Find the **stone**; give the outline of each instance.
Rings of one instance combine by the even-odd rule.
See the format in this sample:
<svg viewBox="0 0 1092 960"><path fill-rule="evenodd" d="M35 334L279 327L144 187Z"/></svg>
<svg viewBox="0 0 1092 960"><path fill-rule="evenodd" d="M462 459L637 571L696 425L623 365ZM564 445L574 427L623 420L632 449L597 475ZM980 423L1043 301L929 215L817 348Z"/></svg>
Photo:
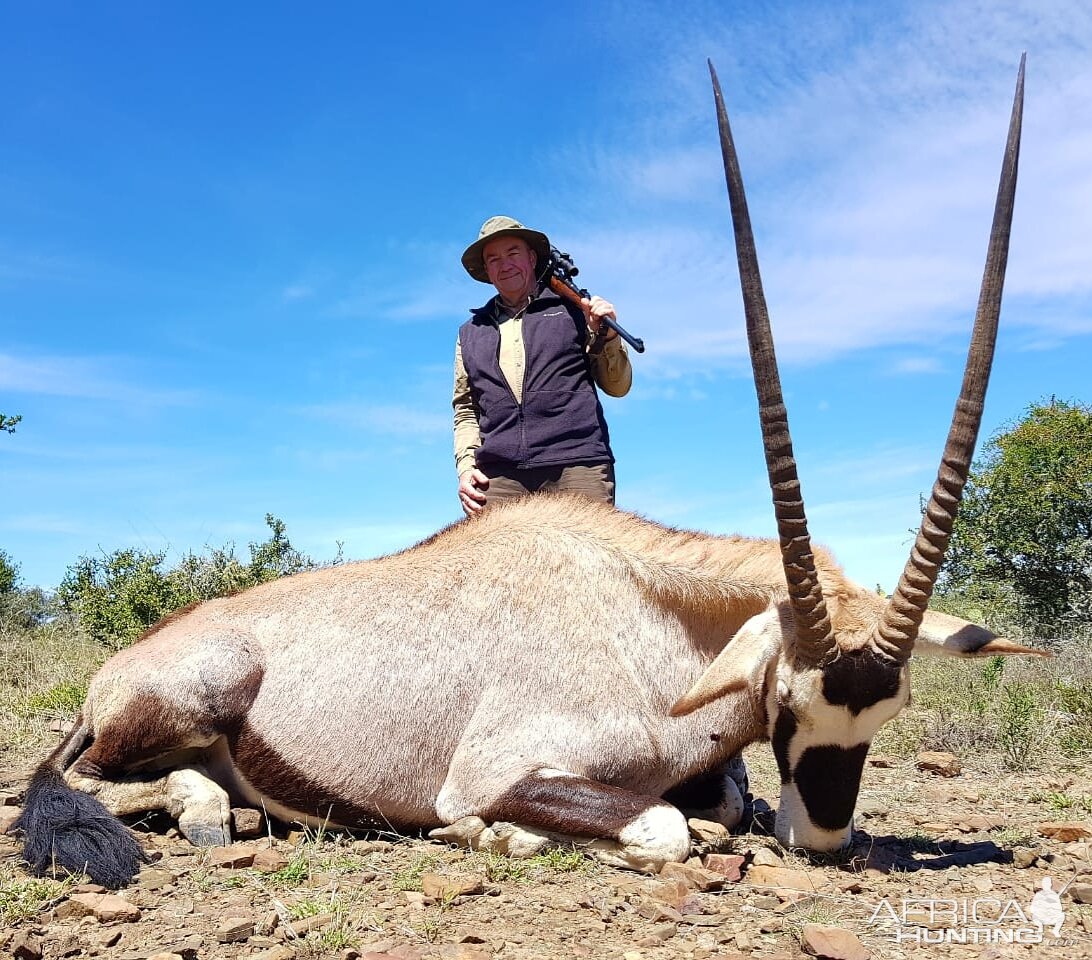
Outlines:
<svg viewBox="0 0 1092 960"><path fill-rule="evenodd" d="M258 953L251 956L248 960L293 960L296 954L294 950L286 945L280 944Z"/></svg>
<svg viewBox="0 0 1092 960"><path fill-rule="evenodd" d="M1092 830L1084 823L1073 821L1058 821L1040 823L1038 830L1040 835L1066 843L1092 837Z"/></svg>
<svg viewBox="0 0 1092 960"><path fill-rule="evenodd" d="M245 941L254 933L254 922L251 917L226 917L217 927L215 933L217 941L224 944Z"/></svg>
<svg viewBox="0 0 1092 960"><path fill-rule="evenodd" d="M459 896L481 895L484 891L484 878L478 875L469 875L424 873L421 877L422 892L428 897L438 900L449 899Z"/></svg>
<svg viewBox="0 0 1092 960"><path fill-rule="evenodd" d="M896 760L888 756L880 754L876 754L868 757L868 765L875 768L888 769L895 767L898 764Z"/></svg>
<svg viewBox="0 0 1092 960"><path fill-rule="evenodd" d="M327 912L292 921L285 931L289 936L304 937L310 932L321 929L336 921L337 915L332 912Z"/></svg>
<svg viewBox="0 0 1092 960"><path fill-rule="evenodd" d="M804 925L801 931L800 940L802 949L810 955L828 960L870 960L871 953L852 932L843 928L809 923Z"/></svg>
<svg viewBox="0 0 1092 960"><path fill-rule="evenodd" d="M19 794L7 791L0 791L0 807L10 807L19 805Z"/></svg>
<svg viewBox="0 0 1092 960"><path fill-rule="evenodd" d="M967 827L967 832L990 831L999 829L1003 827L1005 823L1004 818L997 816L992 816L980 814L977 814L964 818L961 825Z"/></svg>
<svg viewBox="0 0 1092 960"><path fill-rule="evenodd" d="M742 867L745 861L744 857L740 855L713 853L705 856L702 863L707 870L723 875L726 882L734 883L740 881Z"/></svg>
<svg viewBox="0 0 1092 960"><path fill-rule="evenodd" d="M915 763L918 769L945 777L958 777L962 771L960 760L954 755L948 752L936 751L922 751L917 754Z"/></svg>
<svg viewBox="0 0 1092 960"><path fill-rule="evenodd" d="M669 880L680 880L692 889L704 892L720 889L725 884L725 877L721 874L700 866L696 867L686 863L679 863L669 862L664 864L659 874L661 878Z"/></svg>
<svg viewBox="0 0 1092 960"><path fill-rule="evenodd" d="M183 958L180 954L172 952L158 952L151 955L146 960L183 960Z"/></svg>
<svg viewBox="0 0 1092 960"><path fill-rule="evenodd" d="M809 874L803 871L782 867L774 867L759 865L752 865L744 877L745 882L754 886L770 888L777 890L795 890L810 893L815 891L816 885Z"/></svg>
<svg viewBox="0 0 1092 960"><path fill-rule="evenodd" d="M151 890L156 890L170 885L174 882L175 878L169 871L153 869L144 869L139 875L137 881L137 886L142 889Z"/></svg>
<svg viewBox="0 0 1092 960"><path fill-rule="evenodd" d="M231 812L233 836L240 838L253 838L261 836L265 829L265 819L263 814L260 810L252 808L232 808Z"/></svg>
<svg viewBox="0 0 1092 960"><path fill-rule="evenodd" d="M38 938L26 931L18 931L8 945L9 954L16 960L40 960L42 953L41 943Z"/></svg>
<svg viewBox="0 0 1092 960"><path fill-rule="evenodd" d="M1072 900L1077 903L1084 904L1092 904L1092 883L1075 883L1070 886L1068 893Z"/></svg>
<svg viewBox="0 0 1092 960"><path fill-rule="evenodd" d="M730 831L722 823L696 818L692 818L687 821L689 831L692 837L701 842L710 843L718 843L730 837Z"/></svg>
<svg viewBox="0 0 1092 960"><path fill-rule="evenodd" d="M753 851L752 858L752 864L758 866L784 867L784 861L773 851L766 847L759 847Z"/></svg>
<svg viewBox="0 0 1092 960"><path fill-rule="evenodd" d="M208 862L210 866L232 869L249 867L253 865L256 854L255 850L244 847L228 846L210 848L208 856Z"/></svg>
<svg viewBox="0 0 1092 960"><path fill-rule="evenodd" d="M1018 869L1027 869L1035 865L1039 858L1039 851L1027 848L1018 848L1013 851L1013 860L1014 866Z"/></svg>
<svg viewBox="0 0 1092 960"><path fill-rule="evenodd" d="M101 893L77 893L70 896L69 901L77 905L81 915L93 915L101 922L119 921L124 922L135 922L141 918L141 910L130 902L114 894Z"/></svg>
<svg viewBox="0 0 1092 960"><path fill-rule="evenodd" d="M18 807L8 806L0 807L0 835L7 834L14 823L21 814L22 810Z"/></svg>
<svg viewBox="0 0 1092 960"><path fill-rule="evenodd" d="M251 867L263 873L272 873L283 869L288 866L290 862L289 858L277 850L269 848L262 848L254 851Z"/></svg>
<svg viewBox="0 0 1092 960"><path fill-rule="evenodd" d="M659 946L676 935L678 927L672 923L661 923L656 925L650 930L646 936L636 942L636 946L650 948Z"/></svg>

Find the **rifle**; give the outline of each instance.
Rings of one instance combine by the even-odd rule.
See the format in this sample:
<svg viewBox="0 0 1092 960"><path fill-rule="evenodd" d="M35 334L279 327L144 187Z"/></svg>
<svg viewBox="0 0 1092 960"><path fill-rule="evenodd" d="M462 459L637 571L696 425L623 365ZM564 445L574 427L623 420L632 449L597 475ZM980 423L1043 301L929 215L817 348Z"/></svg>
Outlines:
<svg viewBox="0 0 1092 960"><path fill-rule="evenodd" d="M555 247L551 246L546 272L549 277L549 285L554 292L581 306L581 299L589 299L591 295L587 290L579 287L572 280L580 273L568 253L562 253ZM609 318L603 318L602 325L614 331L638 353L642 353L646 350L643 340L635 337L622 328L616 321Z"/></svg>

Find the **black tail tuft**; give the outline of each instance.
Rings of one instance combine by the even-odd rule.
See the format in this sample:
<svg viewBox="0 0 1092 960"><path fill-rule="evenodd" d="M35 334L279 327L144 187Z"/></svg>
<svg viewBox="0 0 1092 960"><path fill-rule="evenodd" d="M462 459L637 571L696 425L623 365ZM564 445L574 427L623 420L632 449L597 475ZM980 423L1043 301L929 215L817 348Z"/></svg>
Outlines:
<svg viewBox="0 0 1092 960"><path fill-rule="evenodd" d="M75 873L85 872L92 881L112 890L127 885L139 871L140 864L148 861L146 854L127 827L93 797L70 788L55 765L47 761L37 769L28 788L23 812L11 827L24 833L24 858L32 871L39 875L47 874L56 866Z"/></svg>

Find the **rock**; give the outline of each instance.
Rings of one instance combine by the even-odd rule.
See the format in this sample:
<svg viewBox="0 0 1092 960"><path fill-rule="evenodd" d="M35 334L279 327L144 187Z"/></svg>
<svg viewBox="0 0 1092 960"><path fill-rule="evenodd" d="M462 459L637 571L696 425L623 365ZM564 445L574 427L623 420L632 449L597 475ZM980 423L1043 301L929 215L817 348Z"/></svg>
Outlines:
<svg viewBox="0 0 1092 960"><path fill-rule="evenodd" d="M284 928L286 934L290 937L294 934L297 937L303 937L310 932L324 928L337 920L337 915L332 912L327 912L292 921L289 925Z"/></svg>
<svg viewBox="0 0 1092 960"><path fill-rule="evenodd" d="M1092 832L1086 824L1074 821L1060 821L1056 822L1045 822L1040 824L1038 830L1040 835L1066 843L1092 837Z"/></svg>
<svg viewBox="0 0 1092 960"><path fill-rule="evenodd" d="M89 942L95 947L104 950L114 946L119 942L122 936L122 931L115 927L113 928L99 929L91 932L88 937Z"/></svg>
<svg viewBox="0 0 1092 960"><path fill-rule="evenodd" d="M217 867L234 869L250 867L254 862L256 855L255 850L242 847L228 846L226 847L214 847L209 850L209 865Z"/></svg>
<svg viewBox="0 0 1092 960"><path fill-rule="evenodd" d="M696 840L707 843L715 843L725 840L730 836L729 830L723 824L698 818L692 818L687 821L689 832Z"/></svg>
<svg viewBox="0 0 1092 960"><path fill-rule="evenodd" d="M265 936L272 934L278 928L280 921L280 917L276 910L269 910L258 921L255 926L255 934Z"/></svg>
<svg viewBox="0 0 1092 960"><path fill-rule="evenodd" d="M101 922L108 922L116 920L123 922L135 922L141 918L141 910L130 902L114 894L100 893L77 893L70 896L69 901L75 904L82 915L93 915Z"/></svg>
<svg viewBox="0 0 1092 960"><path fill-rule="evenodd" d="M1082 904L1092 904L1092 883L1073 883L1069 889L1069 895L1074 902Z"/></svg>
<svg viewBox="0 0 1092 960"><path fill-rule="evenodd" d="M713 853L707 855L702 862L707 870L723 875L726 882L734 883L740 881L742 867L745 861L745 857L738 855Z"/></svg>
<svg viewBox="0 0 1092 960"><path fill-rule="evenodd" d="M151 955L146 960L183 960L183 958L180 954L172 952L158 952Z"/></svg>
<svg viewBox="0 0 1092 960"><path fill-rule="evenodd" d="M282 944L274 946L269 949L253 955L248 960L292 960L295 956L295 951L291 948Z"/></svg>
<svg viewBox="0 0 1092 960"><path fill-rule="evenodd" d="M7 791L0 791L0 807L4 807L19 806L19 794Z"/></svg>
<svg viewBox="0 0 1092 960"><path fill-rule="evenodd" d="M813 956L830 960L869 960L871 953L854 934L844 928L808 923L803 926L801 933L801 947L807 953Z"/></svg>
<svg viewBox="0 0 1092 960"><path fill-rule="evenodd" d="M7 834L15 821L21 814L21 808L10 806L0 807L0 835Z"/></svg>
<svg viewBox="0 0 1092 960"><path fill-rule="evenodd" d="M231 811L233 835L240 838L254 838L262 835L265 828L265 818L261 811L253 808L232 808Z"/></svg>
<svg viewBox="0 0 1092 960"><path fill-rule="evenodd" d="M700 866L693 866L687 863L677 863L669 862L665 863L659 874L662 878L670 880L680 880L692 889L704 892L719 889L725 884L725 877L721 874Z"/></svg>
<svg viewBox="0 0 1092 960"><path fill-rule="evenodd" d="M962 821L961 826L968 828L965 832L991 831L1004 827L1005 821L1003 817L977 814L966 818Z"/></svg>
<svg viewBox="0 0 1092 960"><path fill-rule="evenodd" d="M438 900L449 899L459 896L481 895L484 891L484 878L478 875L468 875L425 873L421 877L422 892L428 897Z"/></svg>
<svg viewBox="0 0 1092 960"><path fill-rule="evenodd" d="M794 890L810 893L815 891L816 885L809 874L803 871L782 867L775 867L755 864L751 866L744 878L745 882L754 886L772 888L776 890Z"/></svg>
<svg viewBox="0 0 1092 960"><path fill-rule="evenodd" d="M650 948L659 946L676 935L678 927L672 923L662 923L654 926L646 936L636 942L636 946Z"/></svg>
<svg viewBox="0 0 1092 960"><path fill-rule="evenodd" d="M773 851L766 847L759 847L752 853L752 864L756 866L761 866L784 867L784 861Z"/></svg>
<svg viewBox="0 0 1092 960"><path fill-rule="evenodd" d="M488 952L478 947L463 943L457 944L448 944L440 947L440 957L444 960L492 960L492 952Z"/></svg>
<svg viewBox="0 0 1092 960"><path fill-rule="evenodd" d="M50 732L58 733L66 735L74 728L73 722L69 720L63 720L55 718L50 721L49 728Z"/></svg>
<svg viewBox="0 0 1092 960"><path fill-rule="evenodd" d="M38 938L26 931L19 931L15 935L8 946L8 951L15 960L39 960L42 956L41 944Z"/></svg>
<svg viewBox="0 0 1092 960"><path fill-rule="evenodd" d="M175 878L169 871L153 869L144 869L139 875L137 882L138 888L149 890L156 890L168 886L174 882Z"/></svg>
<svg viewBox="0 0 1092 960"><path fill-rule="evenodd" d="M869 756L867 761L869 765L876 768L887 769L895 767L898 764L896 760L888 756L879 754Z"/></svg>
<svg viewBox="0 0 1092 960"><path fill-rule="evenodd" d="M264 873L270 873L278 871L288 866L290 860L276 849L262 848L254 851L252 867L257 870Z"/></svg>
<svg viewBox="0 0 1092 960"><path fill-rule="evenodd" d="M423 893L418 891L403 891L403 897L406 903L411 909L420 911L425 909L430 904L435 902Z"/></svg>
<svg viewBox="0 0 1092 960"><path fill-rule="evenodd" d="M226 944L244 941L254 933L254 922L251 917L226 917L216 928L215 935L218 942Z"/></svg>
<svg viewBox="0 0 1092 960"><path fill-rule="evenodd" d="M971 882L975 890L981 893L986 893L991 891L994 886L992 879L989 877L974 877Z"/></svg>
<svg viewBox="0 0 1092 960"><path fill-rule="evenodd" d="M1018 848L1013 851L1013 860L1014 866L1018 869L1027 869L1035 865L1039 858L1039 851L1027 848Z"/></svg>
<svg viewBox="0 0 1092 960"><path fill-rule="evenodd" d="M962 769L959 759L953 754L947 752L933 751L924 751L917 754L916 765L918 769L946 777L954 777L960 775Z"/></svg>
<svg viewBox="0 0 1092 960"><path fill-rule="evenodd" d="M486 828L486 824L481 818L474 816L469 816L460 819L448 825L431 830L427 835L431 838L442 842L477 850L479 837Z"/></svg>

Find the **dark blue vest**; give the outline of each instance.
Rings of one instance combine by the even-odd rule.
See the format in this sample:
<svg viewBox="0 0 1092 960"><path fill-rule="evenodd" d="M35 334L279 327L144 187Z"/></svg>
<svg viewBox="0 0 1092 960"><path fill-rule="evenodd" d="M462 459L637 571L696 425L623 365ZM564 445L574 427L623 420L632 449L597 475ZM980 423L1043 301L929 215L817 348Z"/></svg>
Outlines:
<svg viewBox="0 0 1092 960"><path fill-rule="evenodd" d="M517 401L499 366L500 335L494 320L494 300L474 312L459 332L461 351L474 404L478 411L482 444L475 456L480 467L523 468L613 462L607 427L585 352L587 333L583 312L547 289L532 302L522 321L526 360L521 405Z"/></svg>

